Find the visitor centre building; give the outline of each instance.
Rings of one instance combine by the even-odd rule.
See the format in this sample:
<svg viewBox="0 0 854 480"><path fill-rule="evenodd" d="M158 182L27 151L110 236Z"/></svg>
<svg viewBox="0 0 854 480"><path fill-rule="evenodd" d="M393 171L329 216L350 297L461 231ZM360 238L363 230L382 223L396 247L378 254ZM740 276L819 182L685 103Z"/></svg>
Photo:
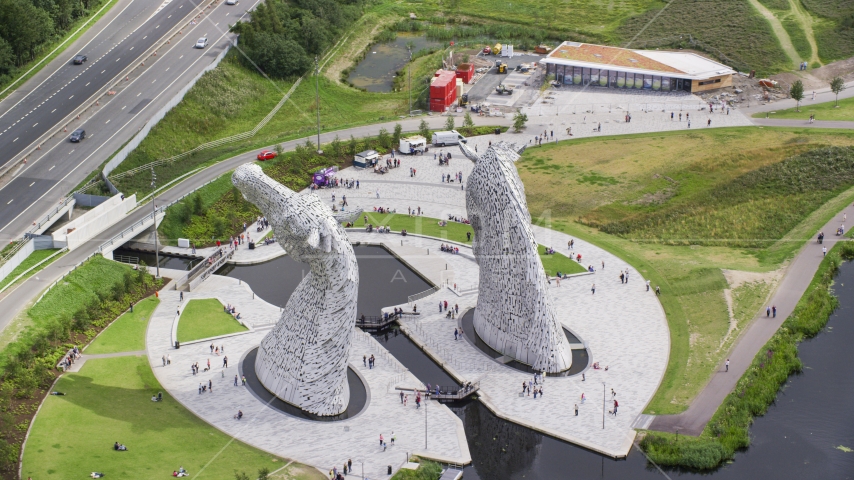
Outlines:
<svg viewBox="0 0 854 480"><path fill-rule="evenodd" d="M738 73L732 68L694 53L676 51L636 50L566 41L551 51L540 63L545 63L547 73L554 76L555 81L567 85L595 86L622 89L641 89L666 92L673 91L699 92L732 86L732 75Z"/></svg>

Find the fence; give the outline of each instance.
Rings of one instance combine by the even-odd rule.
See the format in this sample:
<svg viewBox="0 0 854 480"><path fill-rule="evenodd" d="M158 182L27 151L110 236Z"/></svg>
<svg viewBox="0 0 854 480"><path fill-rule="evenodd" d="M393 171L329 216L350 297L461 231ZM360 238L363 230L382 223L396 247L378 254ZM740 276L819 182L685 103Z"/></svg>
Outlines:
<svg viewBox="0 0 854 480"><path fill-rule="evenodd" d="M124 161L127 157L142 141L156 124L165 117L168 112L184 99L184 97L200 78L206 73L216 67L230 50L231 45L228 45L217 57L211 64L207 66L189 82L165 105L156 113L152 117L142 128L105 166L103 170L103 177L105 178L120 164ZM236 46L237 40L235 38L232 44Z"/></svg>
<svg viewBox="0 0 854 480"><path fill-rule="evenodd" d="M420 299L425 298L441 290L443 286L435 286L427 290L413 295L408 296L408 303L411 304Z"/></svg>
<svg viewBox="0 0 854 480"><path fill-rule="evenodd" d="M190 291L199 286L205 280L228 261L234 254L234 250L223 253L220 258L219 258L211 264L199 275L197 277L190 281L189 286Z"/></svg>
<svg viewBox="0 0 854 480"><path fill-rule="evenodd" d="M146 171L158 166L174 162L195 153L253 137L272 119L301 83L305 76L299 78L283 96L278 103L252 130L202 144L190 150L166 159L159 160L110 176L111 173L145 137L153 126L163 118L167 112L181 101L186 93L205 72L215 67L225 55L227 48L214 63L203 71L191 82L166 106L154 116L129 144L124 147L105 167L103 171L103 176L111 190L115 189L112 182L121 178L133 175L141 171ZM345 44L350 35L349 34L335 45L324 55L323 62L320 66L321 70L340 47Z"/></svg>

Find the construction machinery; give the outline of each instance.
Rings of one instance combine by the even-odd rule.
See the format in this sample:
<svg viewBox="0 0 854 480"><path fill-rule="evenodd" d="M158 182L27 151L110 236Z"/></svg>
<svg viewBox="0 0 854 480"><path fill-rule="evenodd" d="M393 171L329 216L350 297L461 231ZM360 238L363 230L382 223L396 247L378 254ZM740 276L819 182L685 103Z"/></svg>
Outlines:
<svg viewBox="0 0 854 480"><path fill-rule="evenodd" d="M500 74L506 74L507 72L507 64L500 60L496 62L497 73Z"/></svg>
<svg viewBox="0 0 854 480"><path fill-rule="evenodd" d="M464 94L460 97L459 105L462 107L466 106L469 102L468 93Z"/></svg>
<svg viewBox="0 0 854 480"><path fill-rule="evenodd" d="M499 84L496 88L496 93L500 95L512 95L513 93L513 88L509 88L507 87L503 84Z"/></svg>

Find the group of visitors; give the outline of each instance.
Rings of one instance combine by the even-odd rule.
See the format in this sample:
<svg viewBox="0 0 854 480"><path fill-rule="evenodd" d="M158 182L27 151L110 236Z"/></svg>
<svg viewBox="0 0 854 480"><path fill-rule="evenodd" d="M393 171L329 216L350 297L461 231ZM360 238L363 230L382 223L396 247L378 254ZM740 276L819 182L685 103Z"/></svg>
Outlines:
<svg viewBox="0 0 854 480"><path fill-rule="evenodd" d="M369 369L373 369L375 365L375 360L376 362L374 355L372 354L369 358L365 355L363 355L363 365L368 367Z"/></svg>
<svg viewBox="0 0 854 480"><path fill-rule="evenodd" d="M453 254L458 254L459 252L459 248L455 246L453 246L449 244L442 244L441 243L440 248L441 251Z"/></svg>
<svg viewBox="0 0 854 480"><path fill-rule="evenodd" d="M419 216L422 214L420 205L416 208L408 207L408 212L409 216Z"/></svg>
<svg viewBox="0 0 854 480"><path fill-rule="evenodd" d="M162 401L162 392L158 392L158 394L157 395L153 395L151 399L152 402L158 402Z"/></svg>
<svg viewBox="0 0 854 480"><path fill-rule="evenodd" d="M336 187L353 188L358 189L360 185L358 180L349 179L345 179L331 178L325 186L327 188L338 188ZM311 190L316 190L322 188L316 184L312 183L310 187Z"/></svg>
<svg viewBox="0 0 854 480"><path fill-rule="evenodd" d="M203 382L200 382L198 389L200 395L203 393L208 392L212 393L212 381L210 378L207 385L206 384L205 386Z"/></svg>
<svg viewBox="0 0 854 480"><path fill-rule="evenodd" d="M453 175L449 174L442 174L442 183L458 183L463 184L463 175L461 171Z"/></svg>
<svg viewBox="0 0 854 480"><path fill-rule="evenodd" d="M392 214L396 213L396 209L392 209L387 207L373 207L374 212L381 214L386 214L390 213ZM366 214L364 217L364 221L367 222L368 218Z"/></svg>
<svg viewBox="0 0 854 480"><path fill-rule="evenodd" d="M470 224L470 220L466 218L462 217L458 217L451 214L448 214L448 219L449 221L453 221L457 223Z"/></svg>
<svg viewBox="0 0 854 480"><path fill-rule="evenodd" d="M60 364L60 367L64 370L68 369L77 359L81 356L80 351L76 345L71 349L70 349Z"/></svg>
<svg viewBox="0 0 854 480"><path fill-rule="evenodd" d="M371 224L366 224L365 229L366 232L373 232L375 229L377 233L390 233L391 231L390 227L386 226L379 226L375 227Z"/></svg>
<svg viewBox="0 0 854 480"><path fill-rule="evenodd" d="M241 317L240 313L236 311L236 307L230 304L227 304L224 308L225 312L230 314L235 317L238 321Z"/></svg>
<svg viewBox="0 0 854 480"><path fill-rule="evenodd" d="M266 218L262 216L258 216L256 220L256 232L260 232L269 227L269 223Z"/></svg>
<svg viewBox="0 0 854 480"><path fill-rule="evenodd" d="M458 326L460 327L455 328L454 333L455 340L457 340L464 337L464 332L462 326Z"/></svg>
<svg viewBox="0 0 854 480"><path fill-rule="evenodd" d="M446 153L440 152L438 154L434 153L434 160L438 159L439 165L449 165L452 156L450 152Z"/></svg>
<svg viewBox="0 0 854 480"><path fill-rule="evenodd" d="M333 466L332 470L329 471L330 480L342 480L348 473L352 473L352 460L348 458L348 461L344 463L343 467L341 471L338 470L336 466ZM392 432L392 445L394 442L394 435Z"/></svg>
<svg viewBox="0 0 854 480"><path fill-rule="evenodd" d="M523 381L522 384L522 391L520 396L525 396L523 395L531 396L532 392L535 400L538 396L542 397L544 395L543 388L538 381L543 378L538 373L534 375L533 380Z"/></svg>

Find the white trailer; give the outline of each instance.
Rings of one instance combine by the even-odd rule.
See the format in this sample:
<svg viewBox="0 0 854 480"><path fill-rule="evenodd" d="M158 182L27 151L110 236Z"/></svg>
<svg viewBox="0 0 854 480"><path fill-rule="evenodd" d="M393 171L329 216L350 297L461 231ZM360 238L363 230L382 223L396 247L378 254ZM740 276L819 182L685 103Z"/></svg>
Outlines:
<svg viewBox="0 0 854 480"><path fill-rule="evenodd" d="M435 132L432 137L432 141L431 143L435 146L456 145L460 143L466 143L467 139L455 130L445 131Z"/></svg>
<svg viewBox="0 0 854 480"><path fill-rule="evenodd" d="M402 154L409 154L422 153L426 150L427 140L422 136L416 135L400 139L398 151Z"/></svg>

